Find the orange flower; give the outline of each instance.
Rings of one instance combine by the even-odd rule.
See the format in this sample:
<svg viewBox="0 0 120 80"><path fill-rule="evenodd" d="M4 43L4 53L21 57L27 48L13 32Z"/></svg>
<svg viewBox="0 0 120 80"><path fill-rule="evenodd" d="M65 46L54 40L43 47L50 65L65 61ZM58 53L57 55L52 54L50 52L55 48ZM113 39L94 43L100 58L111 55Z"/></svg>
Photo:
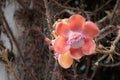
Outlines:
<svg viewBox="0 0 120 80"><path fill-rule="evenodd" d="M93 22L89 21L85 21L85 18L80 15L76 14L74 15L72 15L69 19L64 21L58 21L60 22L56 23L55 27L55 30L57 37L56 36L55 40L51 41L52 43L52 47L53 47L55 52L57 52L55 53L60 55L57 55L57 58L60 65L64 68L68 68L72 65L73 61L73 59L79 59L85 55L89 55L93 54L93 53L95 49L95 45L96 47L94 40L91 38L94 37L99 33L99 29L98 28Z"/></svg>

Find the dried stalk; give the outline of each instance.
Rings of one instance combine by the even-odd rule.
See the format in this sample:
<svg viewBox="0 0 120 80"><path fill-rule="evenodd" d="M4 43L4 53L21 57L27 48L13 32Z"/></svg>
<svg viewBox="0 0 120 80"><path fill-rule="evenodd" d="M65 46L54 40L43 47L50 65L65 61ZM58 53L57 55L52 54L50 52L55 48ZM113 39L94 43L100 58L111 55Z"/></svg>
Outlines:
<svg viewBox="0 0 120 80"><path fill-rule="evenodd" d="M116 4L113 10L112 15L110 22L110 24L113 24L114 21L113 21L117 10L120 4L120 0L117 0Z"/></svg>

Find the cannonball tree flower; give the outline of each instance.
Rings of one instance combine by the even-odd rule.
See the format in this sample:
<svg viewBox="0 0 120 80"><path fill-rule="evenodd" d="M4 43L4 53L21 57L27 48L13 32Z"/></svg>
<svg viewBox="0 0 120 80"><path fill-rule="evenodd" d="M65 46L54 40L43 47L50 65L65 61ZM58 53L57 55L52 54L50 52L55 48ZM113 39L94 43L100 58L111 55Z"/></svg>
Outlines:
<svg viewBox="0 0 120 80"><path fill-rule="evenodd" d="M95 49L96 45L93 39L97 34L98 36L99 30L96 24L90 21L86 21L85 18L80 15L76 14L74 15L72 15L69 19L65 19L64 21L64 19L56 23L55 23L54 27L55 25L55 32L56 34L54 35L57 35L54 40L51 41L52 44L53 45L49 47L52 49L54 49L55 53L57 59L59 64L64 68L68 68L72 65L73 61L73 59L77 60L81 58L86 55L90 55L93 54L93 53ZM45 39L47 40L46 41L50 43L50 40Z"/></svg>

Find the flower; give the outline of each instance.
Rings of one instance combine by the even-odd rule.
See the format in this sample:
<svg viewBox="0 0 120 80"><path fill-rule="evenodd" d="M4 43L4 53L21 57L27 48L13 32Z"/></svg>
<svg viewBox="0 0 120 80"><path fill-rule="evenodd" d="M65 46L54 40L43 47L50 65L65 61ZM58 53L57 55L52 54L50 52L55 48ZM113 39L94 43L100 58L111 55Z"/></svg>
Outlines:
<svg viewBox="0 0 120 80"><path fill-rule="evenodd" d="M78 14L74 14L76 15L72 15L69 19L65 19L64 21L64 19L58 22L54 25L55 27L55 31L56 35L57 35L55 39L51 41L52 45L51 47L54 48L55 53L56 51L58 63L64 68L68 68L72 65L73 61L73 59L77 60L84 56L85 55L89 55L93 54L94 51L96 46L94 40L92 38L96 36L97 34L98 36L99 30L96 24L90 21L86 21L85 18Z"/></svg>

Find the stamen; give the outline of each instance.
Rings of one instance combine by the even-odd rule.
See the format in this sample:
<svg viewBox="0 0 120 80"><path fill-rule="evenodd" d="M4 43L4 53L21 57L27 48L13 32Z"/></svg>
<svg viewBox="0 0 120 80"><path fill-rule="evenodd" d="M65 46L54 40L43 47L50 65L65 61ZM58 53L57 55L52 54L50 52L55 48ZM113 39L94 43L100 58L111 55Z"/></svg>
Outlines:
<svg viewBox="0 0 120 80"><path fill-rule="evenodd" d="M71 45L72 48L78 48L82 47L83 43L84 45L84 41L85 40L81 39L77 41L76 41L73 43Z"/></svg>
<svg viewBox="0 0 120 80"><path fill-rule="evenodd" d="M80 34L75 35L77 34L71 34L76 36L69 37L71 38L69 40L68 38L67 44L71 46L73 48L80 48L84 43L84 36L79 33Z"/></svg>

